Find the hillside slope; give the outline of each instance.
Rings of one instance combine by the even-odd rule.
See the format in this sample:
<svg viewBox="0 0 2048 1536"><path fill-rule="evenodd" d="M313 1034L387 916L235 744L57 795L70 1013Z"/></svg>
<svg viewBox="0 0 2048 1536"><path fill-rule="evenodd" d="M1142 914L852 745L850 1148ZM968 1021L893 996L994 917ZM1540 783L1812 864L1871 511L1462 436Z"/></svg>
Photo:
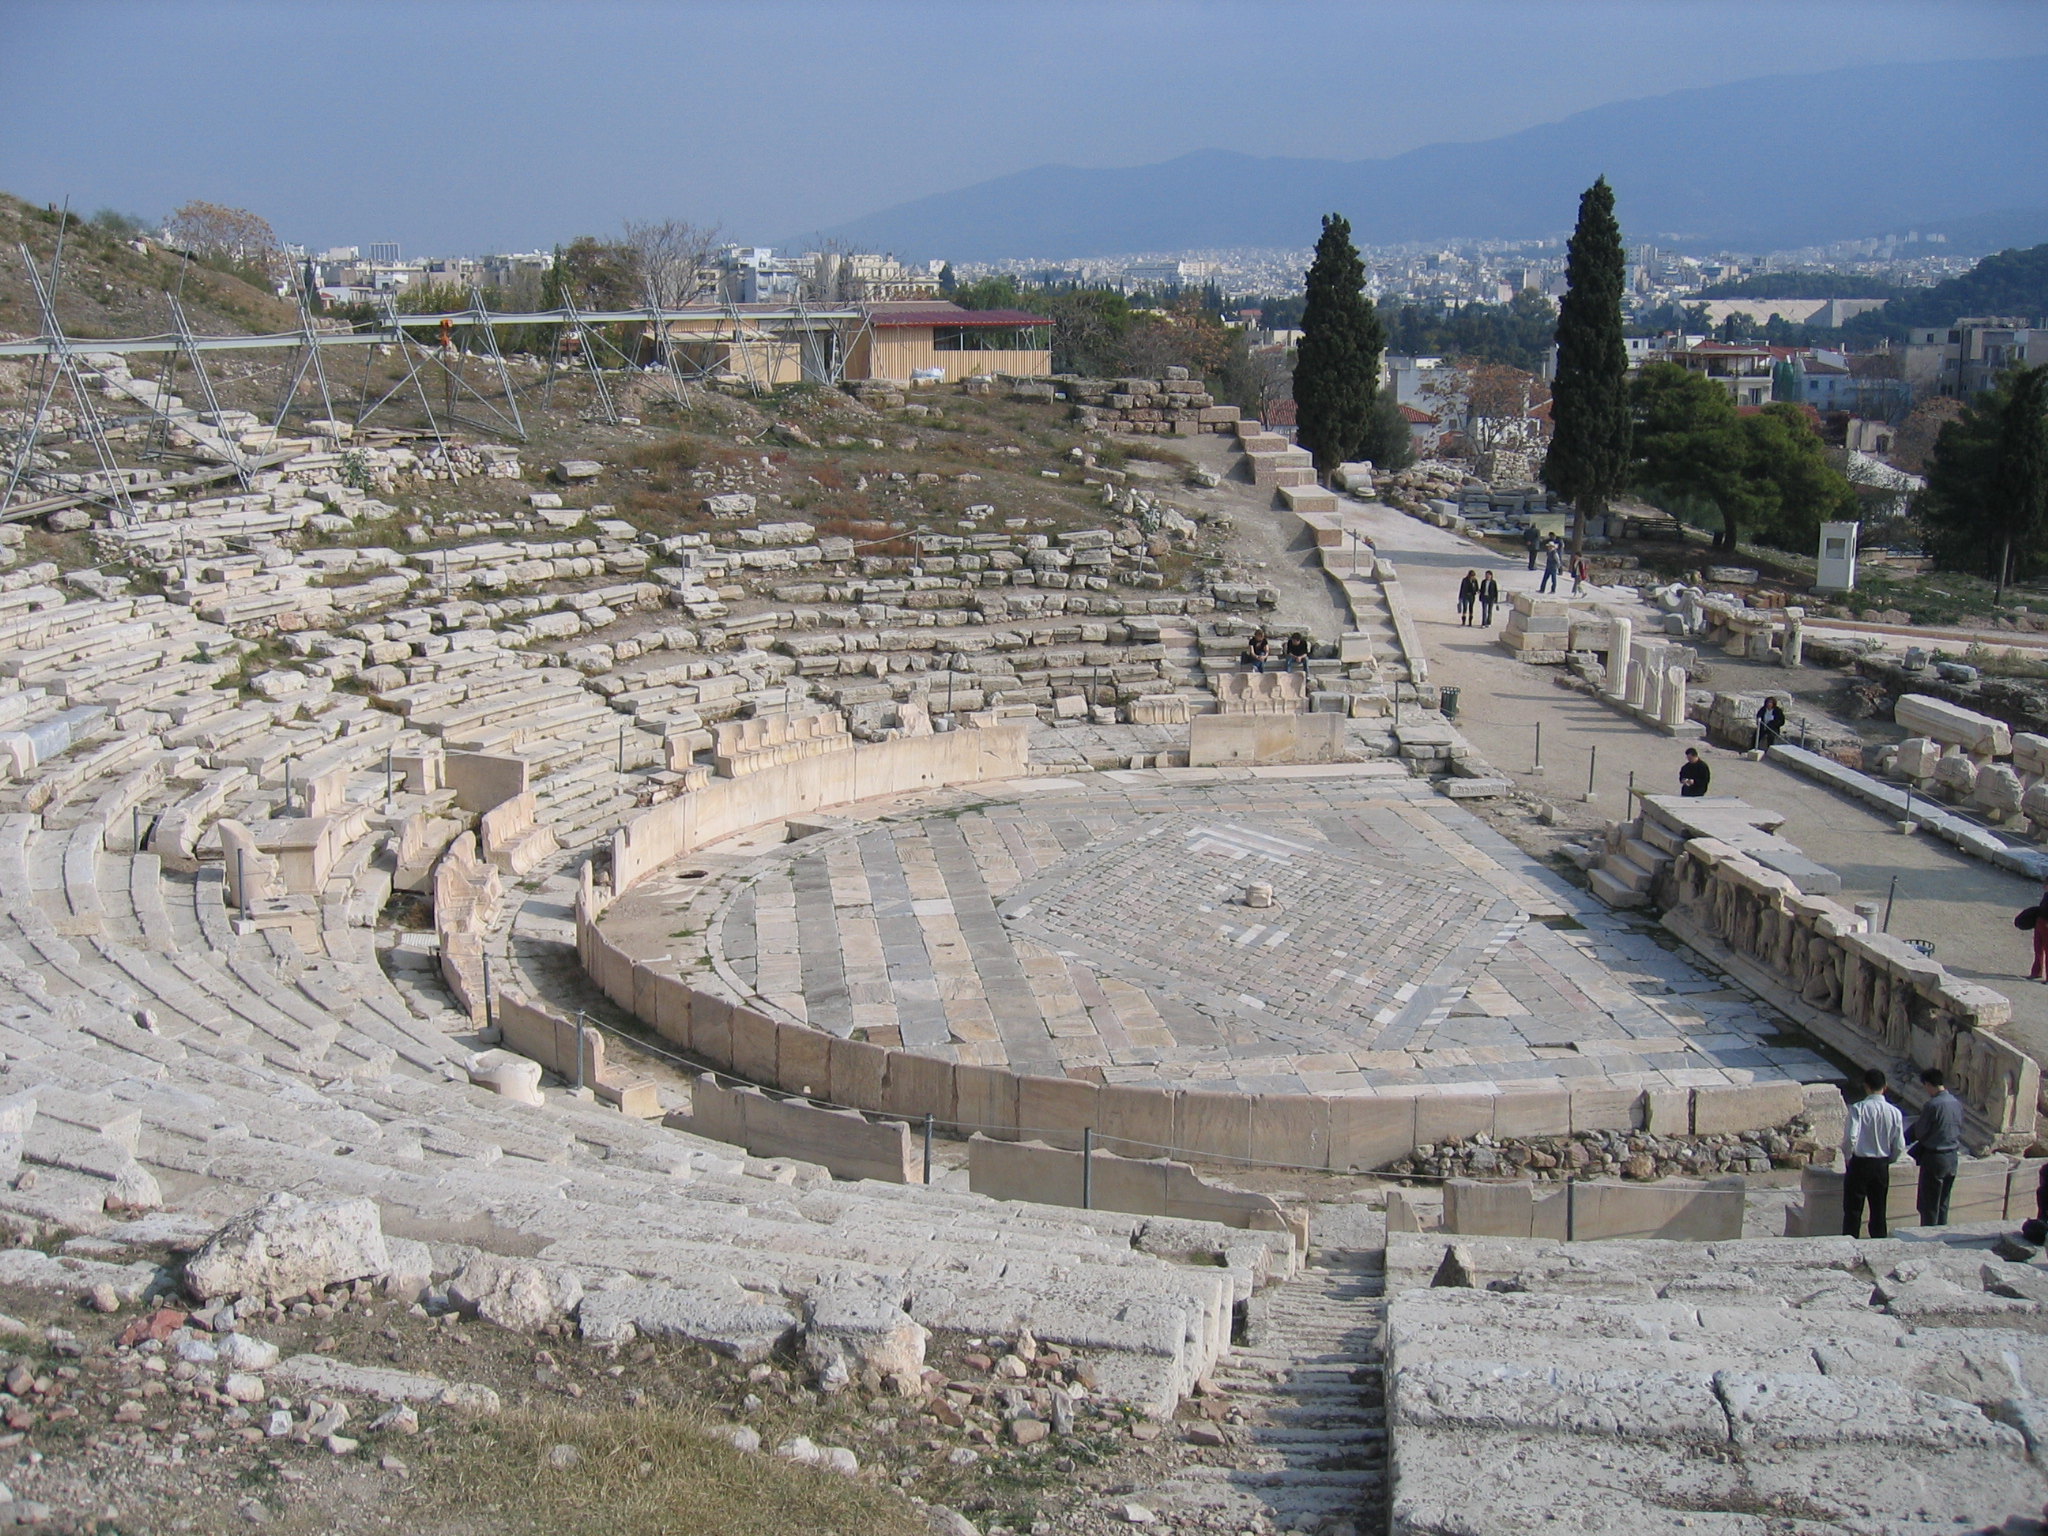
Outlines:
<svg viewBox="0 0 2048 1536"><path fill-rule="evenodd" d="M1607 105L1487 142L1437 144L1381 161L1266 159L1209 149L1160 164L1114 170L1045 166L890 208L824 232L858 248L960 260L1308 244L1324 211L1347 213L1360 240L1379 244L1467 237L1526 238L1563 234L1573 222L1578 194L1601 173L1615 184L1628 237L1776 249L2048 205L2048 57L1855 68L1816 75L1760 79Z"/></svg>
<svg viewBox="0 0 2048 1536"><path fill-rule="evenodd" d="M144 256L123 241L74 220L65 233L64 267L56 294L58 315L68 334L79 338L156 334L171 328L165 292L178 292L195 331L219 334L271 331L296 327L296 309L262 288L154 247ZM59 215L0 192L0 333L12 336L36 336L43 329L32 286L17 248L25 243L47 277L59 230Z"/></svg>

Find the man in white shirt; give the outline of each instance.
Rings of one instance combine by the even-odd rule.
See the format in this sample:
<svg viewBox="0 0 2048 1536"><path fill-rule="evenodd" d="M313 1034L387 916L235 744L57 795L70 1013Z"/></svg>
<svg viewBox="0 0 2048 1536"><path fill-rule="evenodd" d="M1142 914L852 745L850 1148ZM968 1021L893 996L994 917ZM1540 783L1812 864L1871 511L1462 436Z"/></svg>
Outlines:
<svg viewBox="0 0 2048 1536"><path fill-rule="evenodd" d="M1904 1154L1904 1126L1902 1112L1885 1097L1886 1074L1873 1067L1863 1074L1864 1095L1848 1110L1842 1147L1846 1160L1844 1191L1844 1233L1852 1237L1860 1236L1864 1207L1869 1206L1869 1236L1875 1239L1888 1237L1886 1214L1891 1164Z"/></svg>

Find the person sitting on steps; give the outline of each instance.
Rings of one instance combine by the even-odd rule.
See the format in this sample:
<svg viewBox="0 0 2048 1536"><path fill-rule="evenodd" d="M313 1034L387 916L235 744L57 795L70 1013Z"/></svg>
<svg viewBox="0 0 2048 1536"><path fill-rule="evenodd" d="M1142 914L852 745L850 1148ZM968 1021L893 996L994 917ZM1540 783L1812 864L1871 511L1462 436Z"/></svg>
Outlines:
<svg viewBox="0 0 2048 1536"><path fill-rule="evenodd" d="M1254 629L1247 646L1247 656L1254 672L1263 674L1269 651L1269 641L1263 626Z"/></svg>
<svg viewBox="0 0 2048 1536"><path fill-rule="evenodd" d="M1304 632L1296 631L1289 638L1285 644L1283 655L1284 671L1292 673L1297 670L1306 678L1311 649L1310 643Z"/></svg>

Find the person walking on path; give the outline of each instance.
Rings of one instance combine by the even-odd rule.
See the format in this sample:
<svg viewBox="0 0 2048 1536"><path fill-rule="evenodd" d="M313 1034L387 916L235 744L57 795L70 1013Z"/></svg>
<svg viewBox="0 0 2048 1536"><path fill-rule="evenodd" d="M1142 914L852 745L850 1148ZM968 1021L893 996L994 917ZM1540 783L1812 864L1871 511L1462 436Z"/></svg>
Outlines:
<svg viewBox="0 0 2048 1536"><path fill-rule="evenodd" d="M1561 566L1561 550L1556 540L1552 539L1545 544L1543 552L1543 572L1538 589L1539 594L1556 592Z"/></svg>
<svg viewBox="0 0 2048 1536"><path fill-rule="evenodd" d="M1888 1236L1886 1212L1891 1166L1904 1152L1904 1128L1902 1112L1885 1097L1886 1075L1873 1067L1863 1073L1864 1096L1848 1109L1842 1146L1846 1161L1844 1185L1844 1235L1858 1238L1867 1204L1869 1236L1877 1240Z"/></svg>
<svg viewBox="0 0 2048 1536"><path fill-rule="evenodd" d="M1458 588L1457 597L1457 609L1461 626L1473 623L1475 606L1478 598L1479 584L1476 572L1468 569Z"/></svg>
<svg viewBox="0 0 2048 1536"><path fill-rule="evenodd" d="M2048 981L2048 882L2044 882L2044 887L2035 908L2035 919L2032 925L2033 943L2033 960L2029 975L2030 980Z"/></svg>
<svg viewBox="0 0 2048 1536"><path fill-rule="evenodd" d="M1481 613L1481 625L1490 628L1493 622L1495 608L1498 604L1500 595L1499 586L1493 572L1490 570L1483 575L1478 588L1478 597Z"/></svg>
<svg viewBox="0 0 2048 1536"><path fill-rule="evenodd" d="M1920 1225L1934 1227L1948 1225L1950 1196L1959 1165L1963 1111L1960 1100L1946 1088L1944 1074L1937 1068L1927 1068L1919 1076L1930 1094L1908 1133L1911 1154L1920 1169L1916 1201Z"/></svg>
<svg viewBox="0 0 2048 1536"><path fill-rule="evenodd" d="M1573 582L1572 595L1577 596L1581 594L1585 582L1590 574L1590 564L1584 556L1580 555L1571 562L1571 573Z"/></svg>
<svg viewBox="0 0 2048 1536"><path fill-rule="evenodd" d="M1263 674L1269 651L1269 640L1262 626L1254 630L1248 642L1247 654L1254 672Z"/></svg>
<svg viewBox="0 0 2048 1536"><path fill-rule="evenodd" d="M1533 572L1536 568L1537 558L1542 539L1542 535L1532 519L1526 526L1524 532L1524 540L1528 554L1528 569Z"/></svg>
<svg viewBox="0 0 2048 1536"><path fill-rule="evenodd" d="M1785 713L1776 696L1769 696L1755 714L1756 726L1755 750L1762 752L1782 741L1786 718Z"/></svg>
<svg viewBox="0 0 2048 1536"><path fill-rule="evenodd" d="M1305 632L1295 631L1285 643L1283 654L1284 671L1291 673L1298 669L1306 678L1311 648Z"/></svg>
<svg viewBox="0 0 2048 1536"><path fill-rule="evenodd" d="M1696 748L1688 747L1685 753L1685 760L1678 772L1681 798L1701 798L1707 796L1711 780L1711 770Z"/></svg>

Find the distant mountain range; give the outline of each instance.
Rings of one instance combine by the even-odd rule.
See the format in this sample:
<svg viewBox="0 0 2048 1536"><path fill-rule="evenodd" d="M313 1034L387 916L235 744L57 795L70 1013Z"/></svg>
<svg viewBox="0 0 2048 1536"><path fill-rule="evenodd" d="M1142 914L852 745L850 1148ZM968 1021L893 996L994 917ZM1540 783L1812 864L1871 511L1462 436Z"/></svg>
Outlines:
<svg viewBox="0 0 2048 1536"><path fill-rule="evenodd" d="M1580 192L1602 173L1613 183L1629 240L1765 250L1939 228L1959 254L2048 238L2048 56L2012 59L1882 66L1752 80L1602 106L1487 142L1435 144L1386 159L1359 161L1265 158L1209 149L1150 166L1103 170L1047 165L895 206L820 232L857 248L960 261L1312 244L1323 212L1344 212L1361 243L1544 237L1569 231Z"/></svg>

